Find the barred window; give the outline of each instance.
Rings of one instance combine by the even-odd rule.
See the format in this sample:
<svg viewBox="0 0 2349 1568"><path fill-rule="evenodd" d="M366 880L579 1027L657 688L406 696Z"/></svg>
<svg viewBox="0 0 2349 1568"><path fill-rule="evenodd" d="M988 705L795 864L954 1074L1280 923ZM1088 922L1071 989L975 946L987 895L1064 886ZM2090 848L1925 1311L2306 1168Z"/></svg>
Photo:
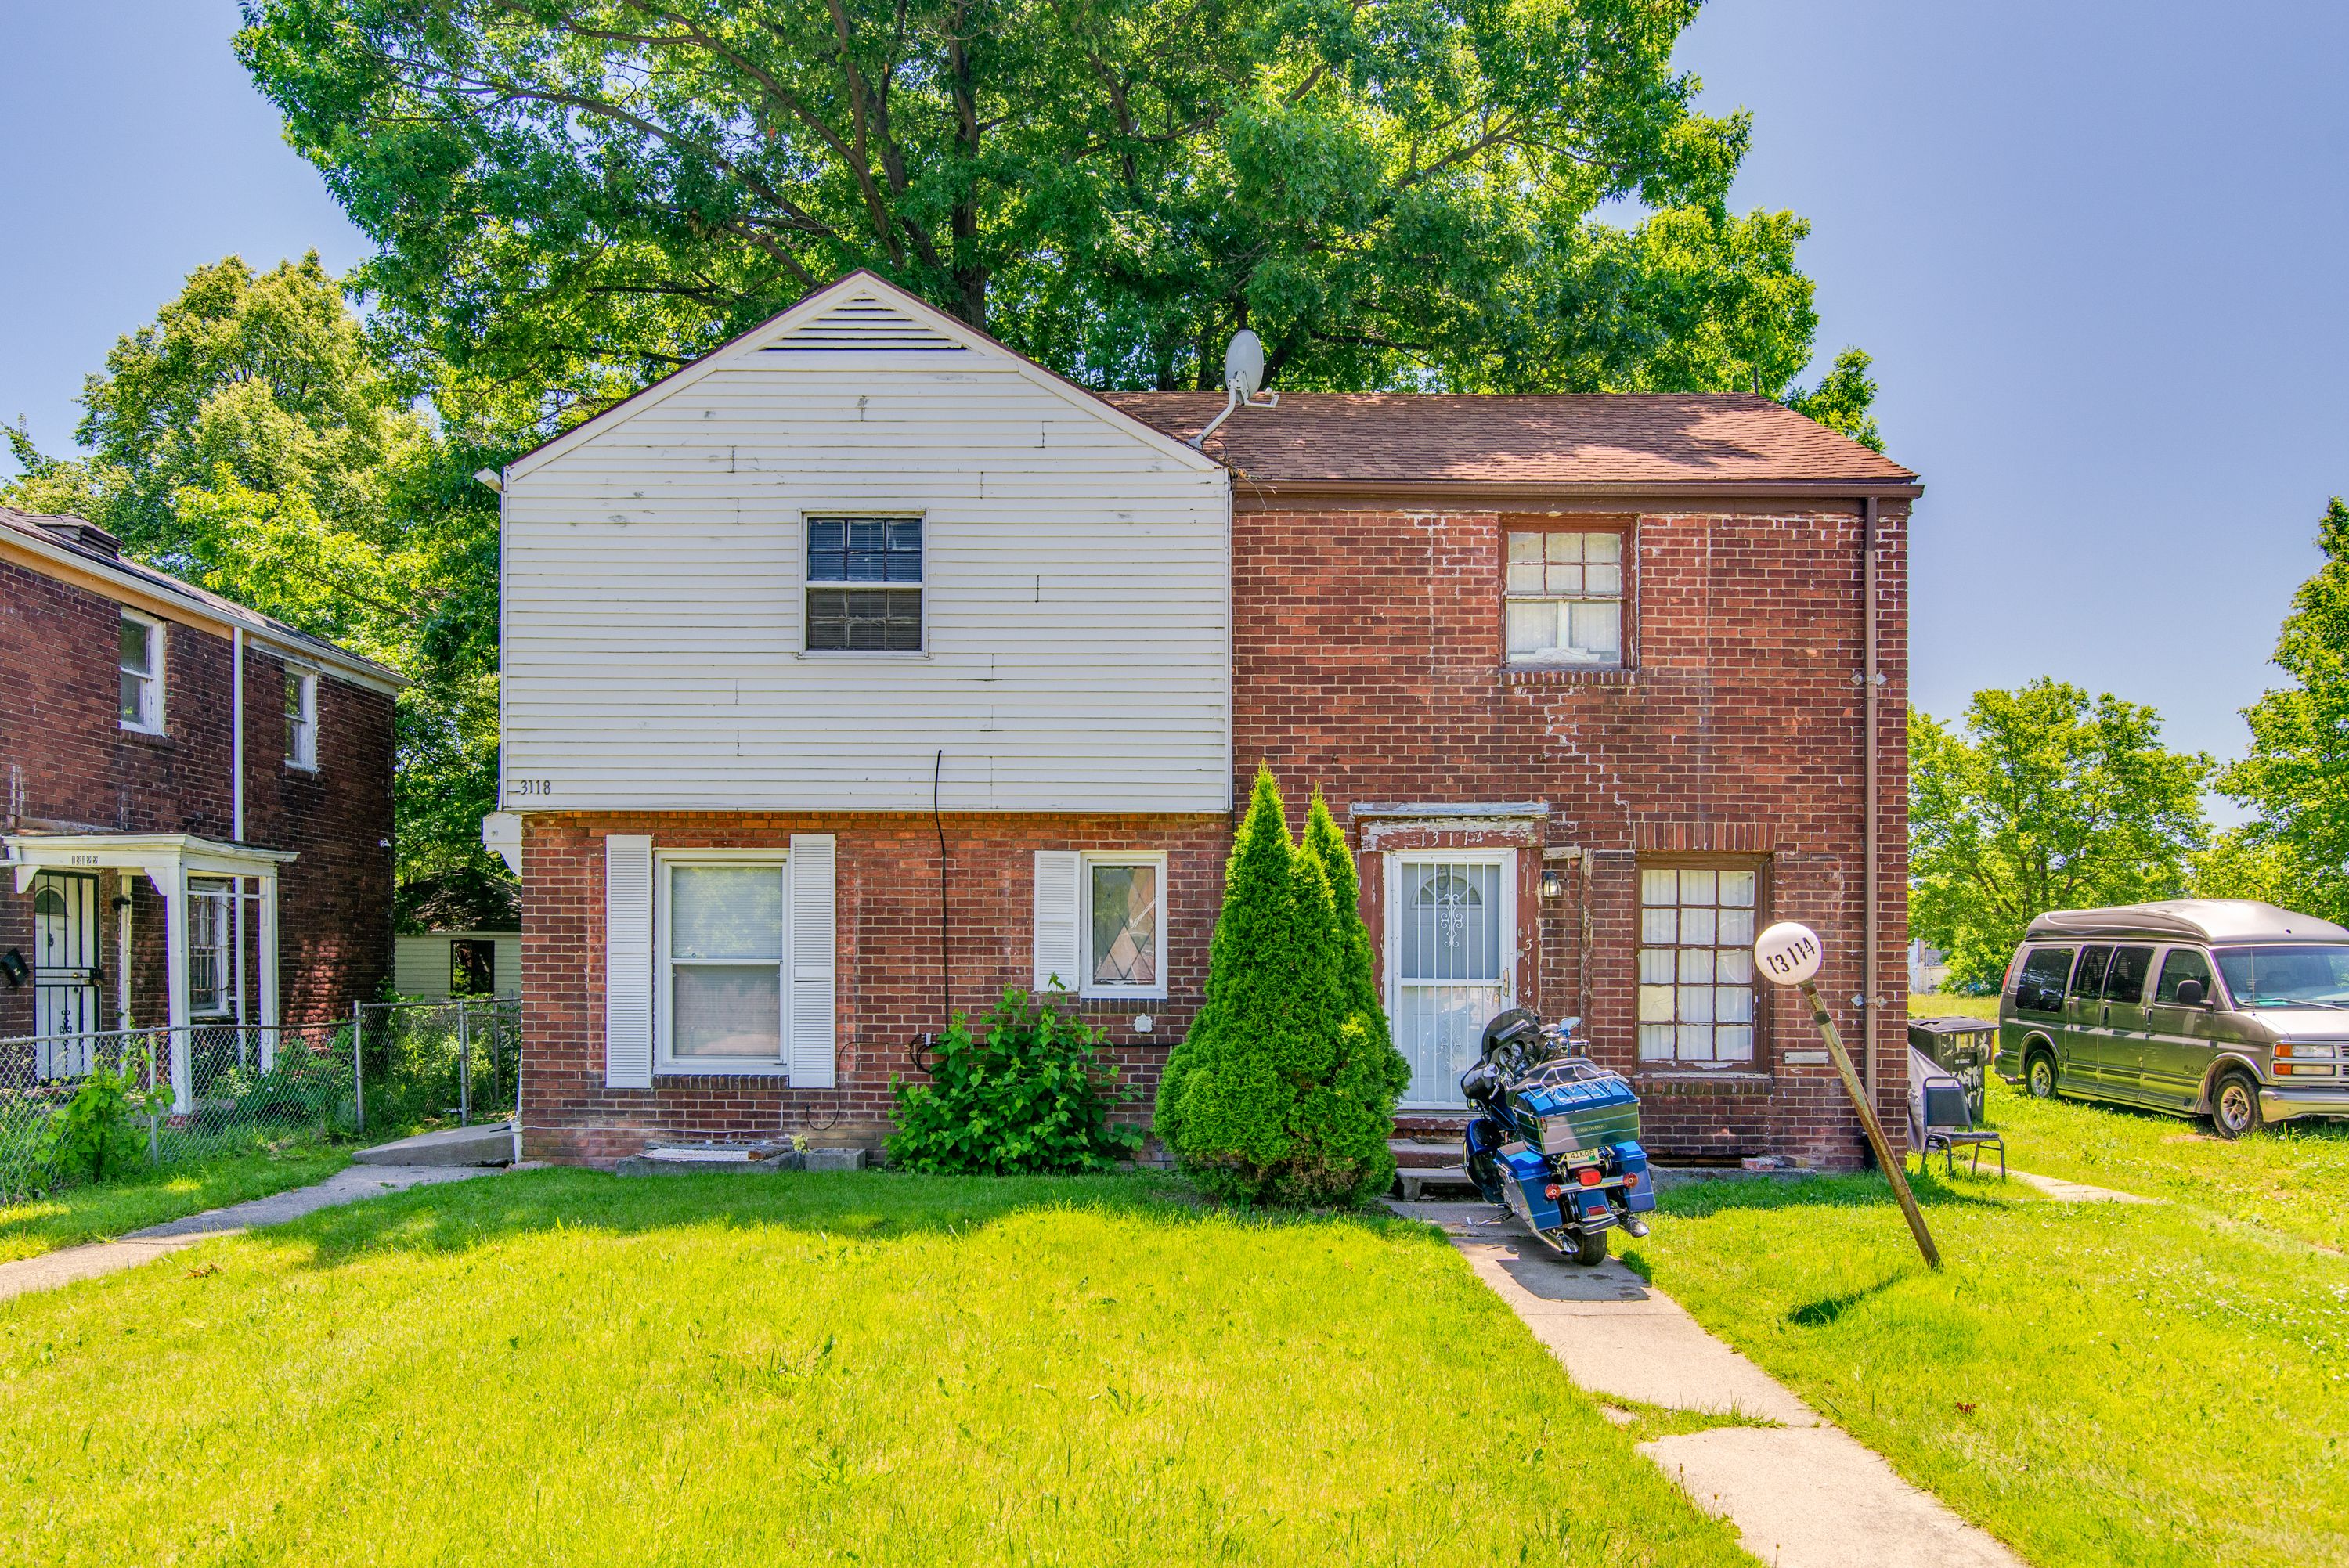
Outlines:
<svg viewBox="0 0 2349 1568"><path fill-rule="evenodd" d="M806 647L809 651L922 652L923 648L923 522L918 517L812 518L807 519Z"/></svg>
<svg viewBox="0 0 2349 1568"><path fill-rule="evenodd" d="M1756 870L1642 868L1638 1004L1640 1058L1644 1062L1708 1065L1751 1062L1754 1056L1754 987L1751 949L1755 932L1758 879Z"/></svg>

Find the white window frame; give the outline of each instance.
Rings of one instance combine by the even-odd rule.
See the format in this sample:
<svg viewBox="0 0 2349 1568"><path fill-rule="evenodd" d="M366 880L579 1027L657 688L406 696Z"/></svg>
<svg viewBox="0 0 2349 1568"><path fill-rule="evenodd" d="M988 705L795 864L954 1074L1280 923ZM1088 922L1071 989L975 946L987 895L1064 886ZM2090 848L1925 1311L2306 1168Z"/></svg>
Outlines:
<svg viewBox="0 0 2349 1568"><path fill-rule="evenodd" d="M1631 604L1635 580L1636 546L1633 529L1619 527L1576 526L1570 520L1544 520L1546 526L1532 527L1505 523L1502 530L1503 613L1502 643L1505 662L1517 667L1612 670L1630 667ZM1515 593L1508 588L1510 536L1526 533L1546 536L1550 534L1611 535L1619 541L1618 589L1613 595L1588 593ZM1564 645L1544 650L1518 652L1509 650L1508 611L1512 604L1612 603L1615 608L1617 645L1614 655L1583 655Z"/></svg>
<svg viewBox="0 0 2349 1568"><path fill-rule="evenodd" d="M1078 930L1083 980L1077 994L1081 1000L1165 999L1169 995L1167 977L1168 934L1168 858L1164 851L1089 851L1081 853L1078 897ZM1098 984L1093 981L1094 955L1090 948L1092 937L1092 871L1097 867L1133 867L1147 865L1156 869L1158 906L1154 930L1154 971L1158 981L1148 986Z"/></svg>
<svg viewBox="0 0 2349 1568"><path fill-rule="evenodd" d="M1701 950L1715 954L1750 949L1750 943L1671 944L1651 946L1643 938L1634 942L1634 1053L1640 1072L1748 1073L1762 1071L1767 1040L1764 1014L1765 985L1759 970L1752 970L1742 987L1749 998L1744 1020L1705 1019L1682 1019L1677 995L1687 986L1681 978L1657 984L1674 991L1674 1046L1671 1056L1648 1057L1639 1041L1638 1032L1651 1022L1662 1026L1666 1020L1645 1020L1640 1015L1639 994L1649 985L1639 975L1640 954L1651 951L1674 954ZM1643 878L1648 872L1743 873L1754 877L1754 895L1749 912L1754 931L1758 934L1766 923L1771 867L1768 861L1730 862L1709 859L1685 861L1665 853L1640 857L1635 866L1635 920L1643 923L1646 910ZM1713 1056L1707 1057L1682 1057L1676 1031L1683 1024L1702 1024L1716 1031ZM1744 1026L1749 1030L1747 1055L1725 1059L1718 1055L1718 1030L1724 1026ZM1692 905L1675 899L1676 921L1691 908L1709 908L1715 913L1740 907L1723 903L1717 893L1711 905ZM1739 988L1739 983L1706 980L1698 988L1713 991L1716 1004L1720 992Z"/></svg>
<svg viewBox="0 0 2349 1568"><path fill-rule="evenodd" d="M241 982L237 913L238 890L236 882L189 878L186 903L188 928L185 958L190 1018L209 1022L236 1018L239 1010ZM195 985L199 949L217 949L219 966L216 1004L211 996L200 997ZM211 940L200 944L196 938L199 921L210 928Z"/></svg>
<svg viewBox="0 0 2349 1568"><path fill-rule="evenodd" d="M704 1076L787 1078L790 1059L792 956L792 903L788 850L778 849L682 849L654 851L655 907L653 928L655 983L653 1071L656 1077ZM676 1058L672 1052L674 985L670 934L672 872L680 866L773 866L782 877L781 948L777 965L780 975L777 1057L771 1061L760 1058Z"/></svg>
<svg viewBox="0 0 2349 1568"><path fill-rule="evenodd" d="M286 670L287 677L299 695L297 741L286 758L287 768L311 772L317 771L318 742L317 700L319 677L317 672L289 665Z"/></svg>
<svg viewBox="0 0 2349 1568"><path fill-rule="evenodd" d="M926 511L910 508L893 511L864 509L811 510L802 512L798 543L800 633L797 657L807 659L918 659L929 656L932 596L928 575L933 546L932 520ZM819 583L809 575L812 523L816 521L914 521L920 527L922 575L916 582ZM813 624L807 601L811 593L829 588L856 588L917 591L920 595L920 645L915 649L816 649L810 645Z"/></svg>
<svg viewBox="0 0 2349 1568"><path fill-rule="evenodd" d="M121 624L140 625L146 630L150 671L145 676L147 701L139 721L122 717L119 727L137 733L158 735L165 734L165 675L166 640L163 622L135 611L119 607ZM139 674L122 665L118 635L118 711L119 676Z"/></svg>

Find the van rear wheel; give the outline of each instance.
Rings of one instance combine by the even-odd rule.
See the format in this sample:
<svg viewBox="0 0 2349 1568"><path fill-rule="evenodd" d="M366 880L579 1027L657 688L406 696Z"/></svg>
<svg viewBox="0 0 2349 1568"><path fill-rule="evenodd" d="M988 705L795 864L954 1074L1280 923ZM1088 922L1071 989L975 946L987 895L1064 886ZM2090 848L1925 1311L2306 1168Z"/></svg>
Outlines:
<svg viewBox="0 0 2349 1568"><path fill-rule="evenodd" d="M2026 1063L2025 1079L2027 1090L2031 1097L2039 1099L2049 1099L2054 1097L2056 1085L2056 1064L2052 1054L2043 1049L2032 1053Z"/></svg>
<svg viewBox="0 0 2349 1568"><path fill-rule="evenodd" d="M2251 1073L2238 1067L2221 1075L2211 1094L2211 1120L2214 1131L2220 1139L2234 1140L2257 1130L2261 1124L2257 1082Z"/></svg>

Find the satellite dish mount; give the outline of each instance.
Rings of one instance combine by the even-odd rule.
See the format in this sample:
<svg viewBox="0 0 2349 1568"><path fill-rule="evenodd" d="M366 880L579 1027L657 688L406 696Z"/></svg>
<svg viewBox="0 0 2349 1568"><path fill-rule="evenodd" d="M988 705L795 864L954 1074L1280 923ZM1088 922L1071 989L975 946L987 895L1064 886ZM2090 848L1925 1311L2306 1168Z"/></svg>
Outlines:
<svg viewBox="0 0 2349 1568"><path fill-rule="evenodd" d="M1199 449L1206 439L1243 402L1251 407L1269 407L1278 406L1278 394L1259 395L1265 375L1265 356L1262 342L1253 331L1244 327L1236 332L1228 344L1225 360L1224 385L1228 397L1225 408L1187 443Z"/></svg>

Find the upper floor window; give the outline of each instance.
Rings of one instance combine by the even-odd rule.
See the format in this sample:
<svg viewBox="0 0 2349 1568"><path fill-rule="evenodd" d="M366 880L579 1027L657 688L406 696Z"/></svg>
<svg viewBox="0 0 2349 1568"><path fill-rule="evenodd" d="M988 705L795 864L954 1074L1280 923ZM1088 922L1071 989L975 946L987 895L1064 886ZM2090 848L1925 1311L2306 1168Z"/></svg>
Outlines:
<svg viewBox="0 0 2349 1568"><path fill-rule="evenodd" d="M314 771L317 765L317 676L314 673L288 669L286 676L285 702L286 761L290 767Z"/></svg>
<svg viewBox="0 0 2349 1568"><path fill-rule="evenodd" d="M163 629L160 623L126 610L120 614L119 662L121 727L150 733L163 732Z"/></svg>
<svg viewBox="0 0 2349 1568"><path fill-rule="evenodd" d="M1512 663L1619 666L1623 661L1623 533L1616 531L1510 530L1507 533L1506 609L1507 655Z"/></svg>
<svg viewBox="0 0 2349 1568"><path fill-rule="evenodd" d="M806 650L812 652L854 651L917 653L923 651L923 520L918 517L812 517L807 520Z"/></svg>
<svg viewBox="0 0 2349 1568"><path fill-rule="evenodd" d="M1640 872L1640 940L1638 954L1639 1055L1641 1062L1705 1066L1750 1063L1754 1057L1754 988L1752 953L1757 913L1759 874L1755 869L1643 866Z"/></svg>

